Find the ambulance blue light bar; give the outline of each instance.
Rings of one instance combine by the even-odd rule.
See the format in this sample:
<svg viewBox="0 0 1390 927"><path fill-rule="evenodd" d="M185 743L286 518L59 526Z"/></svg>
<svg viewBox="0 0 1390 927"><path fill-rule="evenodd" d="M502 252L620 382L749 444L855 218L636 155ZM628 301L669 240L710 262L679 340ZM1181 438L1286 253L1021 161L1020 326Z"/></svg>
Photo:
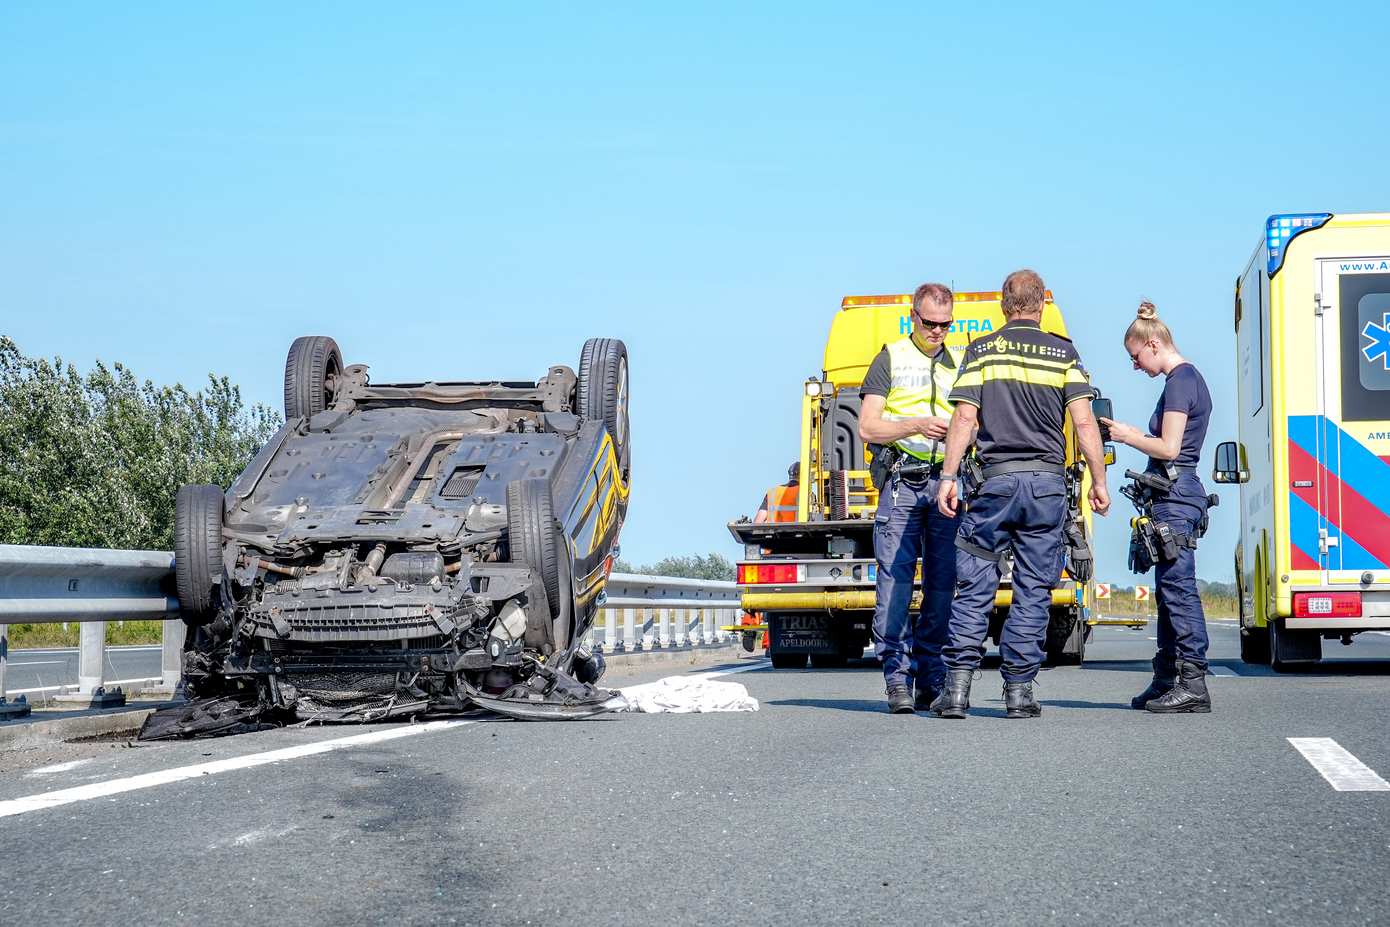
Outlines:
<svg viewBox="0 0 1390 927"><path fill-rule="evenodd" d="M1305 214L1282 214L1270 216L1266 223L1266 243L1268 250L1267 275L1272 278L1282 266L1289 241L1300 233L1321 227L1333 217L1330 213L1307 213Z"/></svg>

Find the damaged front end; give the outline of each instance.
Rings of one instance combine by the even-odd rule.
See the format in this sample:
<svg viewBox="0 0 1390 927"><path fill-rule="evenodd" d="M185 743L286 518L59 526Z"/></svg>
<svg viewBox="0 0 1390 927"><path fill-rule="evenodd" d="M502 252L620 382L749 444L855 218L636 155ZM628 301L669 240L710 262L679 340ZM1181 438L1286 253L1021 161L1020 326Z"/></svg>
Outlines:
<svg viewBox="0 0 1390 927"><path fill-rule="evenodd" d="M175 561L180 601L189 629L183 687L201 711L163 725L168 737L266 722L369 722L483 708L516 718L582 719L604 712L613 693L595 686L603 662L578 646L594 619L627 500L626 441L626 356L622 353L622 427L594 411L584 378L597 372L557 367L537 383L368 385L365 367L343 368L330 339L299 339L287 363L287 423L225 494L215 486L183 486L178 495ZM291 403L291 372L304 366L296 352L306 340L330 361L309 371L322 377L319 408Z"/></svg>

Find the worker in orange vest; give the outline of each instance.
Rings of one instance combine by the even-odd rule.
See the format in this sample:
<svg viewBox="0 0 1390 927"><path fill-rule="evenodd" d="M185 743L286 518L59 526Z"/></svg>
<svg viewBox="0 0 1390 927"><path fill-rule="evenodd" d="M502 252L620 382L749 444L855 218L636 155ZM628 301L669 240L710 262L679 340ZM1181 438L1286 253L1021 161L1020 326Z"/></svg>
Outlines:
<svg viewBox="0 0 1390 927"><path fill-rule="evenodd" d="M759 508L754 517L754 523L779 522L794 522L797 518L799 495L799 462L795 462L789 466L787 484L775 486L766 493Z"/></svg>

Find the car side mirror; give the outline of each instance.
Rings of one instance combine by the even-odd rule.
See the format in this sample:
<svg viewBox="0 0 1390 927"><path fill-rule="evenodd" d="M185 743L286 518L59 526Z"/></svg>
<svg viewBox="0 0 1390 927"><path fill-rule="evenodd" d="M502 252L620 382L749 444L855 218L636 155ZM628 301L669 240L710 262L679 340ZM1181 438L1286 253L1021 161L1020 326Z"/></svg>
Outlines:
<svg viewBox="0 0 1390 927"><path fill-rule="evenodd" d="M1106 467L1113 465L1116 461L1116 449L1114 445L1108 443L1104 445L1104 462Z"/></svg>
<svg viewBox="0 0 1390 927"><path fill-rule="evenodd" d="M1242 484L1249 481L1250 474L1243 447L1236 442L1229 441L1218 444L1212 476L1215 483Z"/></svg>

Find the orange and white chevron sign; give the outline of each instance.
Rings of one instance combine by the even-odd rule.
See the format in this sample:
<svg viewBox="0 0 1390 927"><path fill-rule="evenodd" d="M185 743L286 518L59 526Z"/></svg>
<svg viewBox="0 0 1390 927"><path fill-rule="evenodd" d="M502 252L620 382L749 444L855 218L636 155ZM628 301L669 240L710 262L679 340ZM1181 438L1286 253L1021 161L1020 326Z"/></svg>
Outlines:
<svg viewBox="0 0 1390 927"><path fill-rule="evenodd" d="M1097 583L1095 586L1095 598L1098 600L1106 600L1110 599L1111 593L1111 584L1107 583Z"/></svg>
<svg viewBox="0 0 1390 927"><path fill-rule="evenodd" d="M1148 601L1150 598L1150 587L1143 585L1136 585L1135 589L1134 598L1136 602Z"/></svg>

